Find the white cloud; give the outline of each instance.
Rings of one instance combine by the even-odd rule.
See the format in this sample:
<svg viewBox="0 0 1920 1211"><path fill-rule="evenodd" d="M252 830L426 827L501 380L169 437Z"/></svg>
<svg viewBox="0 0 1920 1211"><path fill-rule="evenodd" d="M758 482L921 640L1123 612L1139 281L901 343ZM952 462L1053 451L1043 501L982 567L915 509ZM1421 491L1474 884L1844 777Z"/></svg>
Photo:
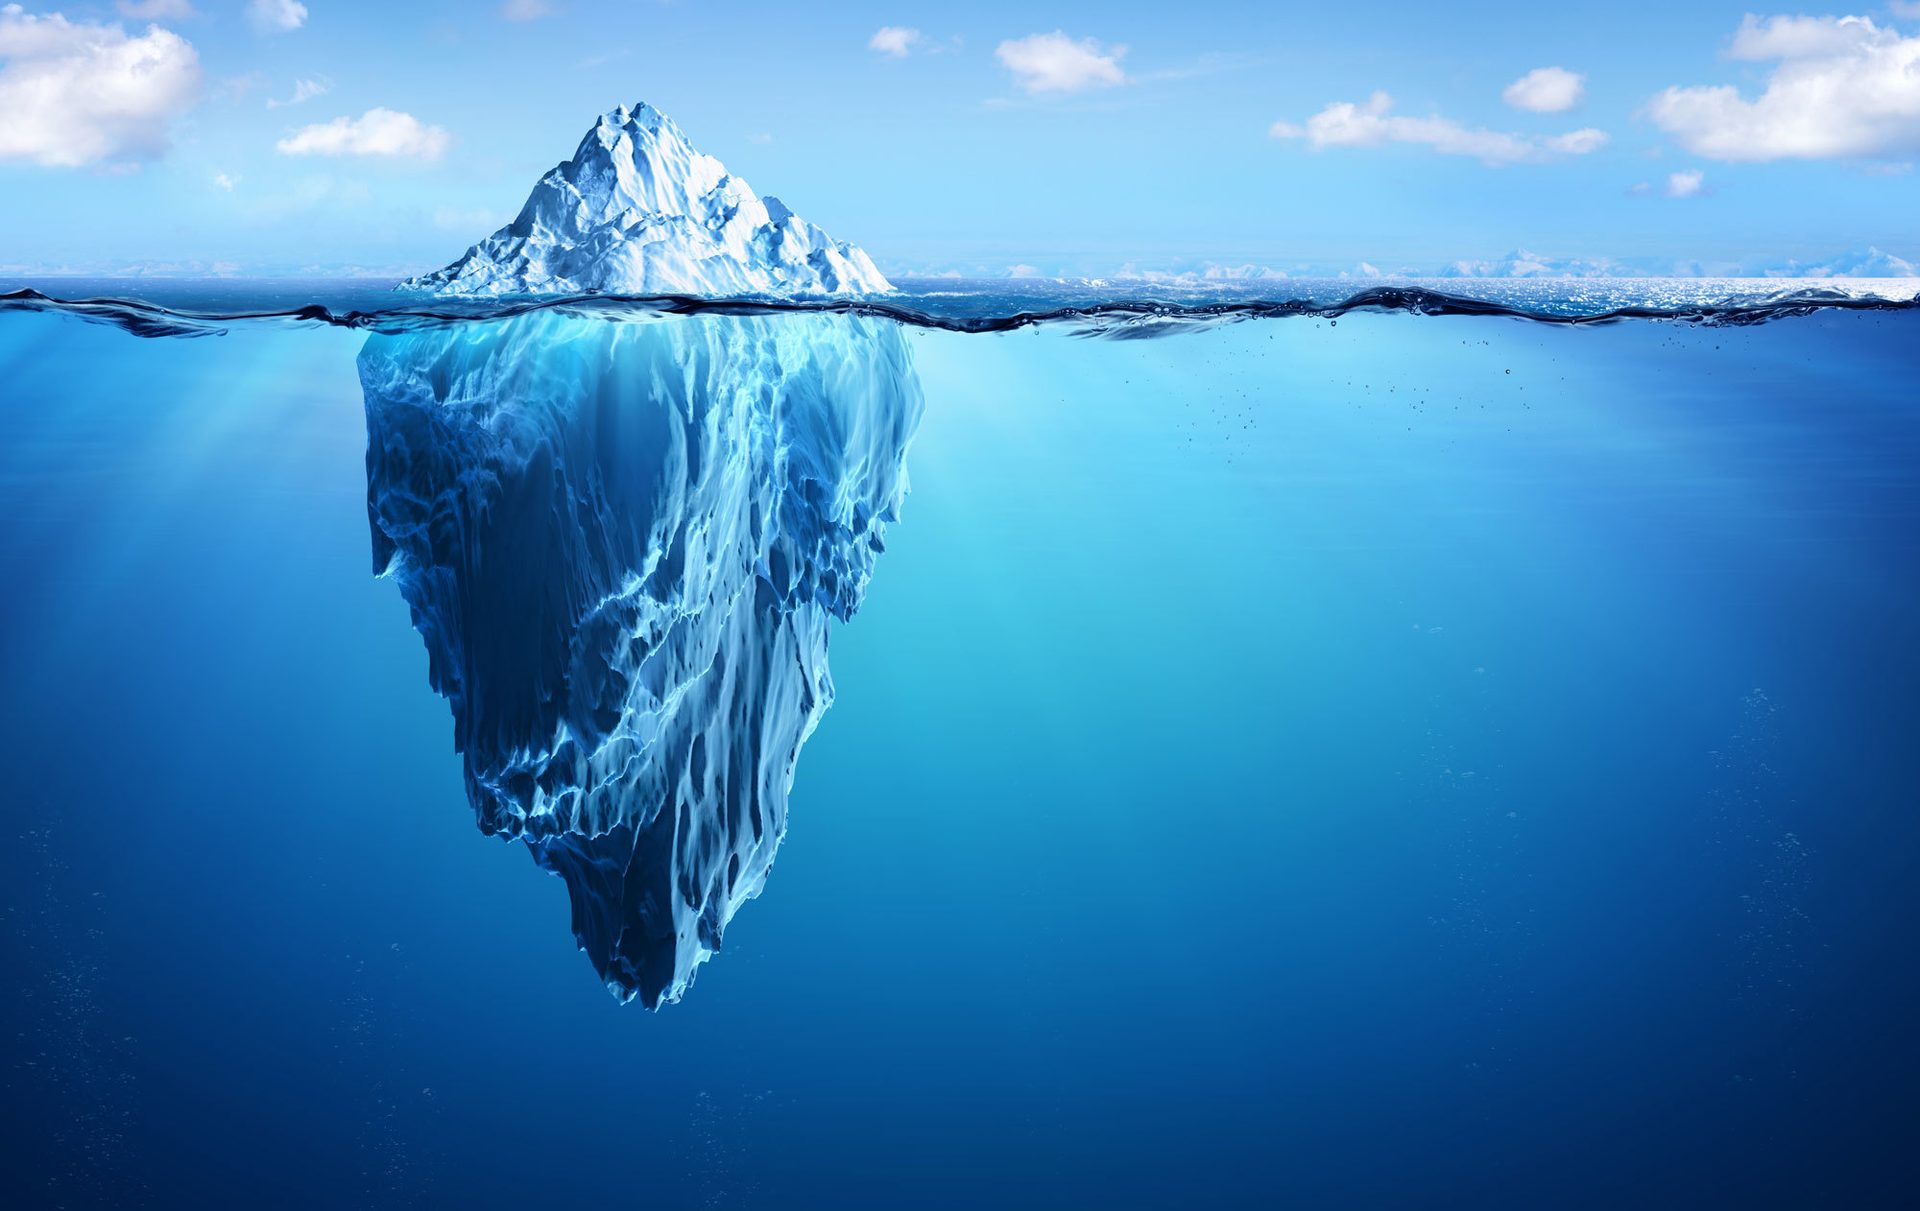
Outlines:
<svg viewBox="0 0 1920 1211"><path fill-rule="evenodd" d="M212 180L214 185L224 191L232 191L238 183L239 178L225 173L217 173Z"/></svg>
<svg viewBox="0 0 1920 1211"><path fill-rule="evenodd" d="M330 91L331 82L323 78L303 78L296 81L291 96L285 100L270 98L266 101L267 108L277 108L297 105L326 94Z"/></svg>
<svg viewBox="0 0 1920 1211"><path fill-rule="evenodd" d="M1560 156L1585 155L1602 148L1609 140L1604 131L1587 128L1545 138L1467 127L1441 116L1418 118L1393 114L1391 96L1377 91L1363 104L1341 102L1330 104L1301 125L1281 121L1274 123L1269 132L1273 138L1305 138L1316 151L1329 147L1374 147L1395 143L1425 146L1440 154L1471 156L1491 166L1540 161Z"/></svg>
<svg viewBox="0 0 1920 1211"><path fill-rule="evenodd" d="M1676 171L1668 176L1665 189L1666 195L1671 198L1682 199L1697 196L1702 192L1704 185L1704 172L1700 170Z"/></svg>
<svg viewBox="0 0 1920 1211"><path fill-rule="evenodd" d="M287 32L299 29L306 23L308 12L306 5L298 0L249 0L248 17L257 30L270 33Z"/></svg>
<svg viewBox="0 0 1920 1211"><path fill-rule="evenodd" d="M1652 119L1691 153L1726 161L1888 156L1920 149L1920 37L1905 37L1864 17L1776 17L1766 20L1748 15L1731 42L1727 55L1736 60L1776 63L1761 94L1750 100L1732 86L1671 87L1652 98L1647 111Z"/></svg>
<svg viewBox="0 0 1920 1211"><path fill-rule="evenodd" d="M1503 100L1514 108L1540 113L1564 112L1578 104L1584 95L1585 76L1556 66L1533 69L1509 85L1502 93Z"/></svg>
<svg viewBox="0 0 1920 1211"><path fill-rule="evenodd" d="M1128 79L1118 63L1128 51L1125 46L1103 44L1092 38L1074 39L1059 30L1001 42L995 51L996 59L1014 75L1017 84L1028 93L1071 92L1126 83Z"/></svg>
<svg viewBox="0 0 1920 1211"><path fill-rule="evenodd" d="M1586 155L1599 150L1607 144L1609 137L1606 132L1593 128L1582 128L1577 130L1547 138L1543 143L1549 152L1567 155Z"/></svg>
<svg viewBox="0 0 1920 1211"><path fill-rule="evenodd" d="M1902 17L1920 17L1920 0L1889 0L1888 7L1893 14Z"/></svg>
<svg viewBox="0 0 1920 1211"><path fill-rule="evenodd" d="M868 48L883 55L896 58L906 57L914 47L925 40L922 31L911 27L887 26L875 31L868 43Z"/></svg>
<svg viewBox="0 0 1920 1211"><path fill-rule="evenodd" d="M541 19L551 15L555 12L553 5L546 0L505 0L500 9L503 18L509 21L524 22Z"/></svg>
<svg viewBox="0 0 1920 1211"><path fill-rule="evenodd" d="M1729 59L1755 62L1824 56L1848 51L1861 39L1894 32L1880 30L1867 17L1838 17L1777 16L1764 21L1748 13L1725 53Z"/></svg>
<svg viewBox="0 0 1920 1211"><path fill-rule="evenodd" d="M450 136L444 129L423 124L411 114L375 107L358 118L339 117L328 123L309 125L276 143L277 150L283 154L300 155L407 157L432 160L442 155L450 143Z"/></svg>
<svg viewBox="0 0 1920 1211"><path fill-rule="evenodd" d="M62 14L28 15L18 3L0 7L0 159L24 159L50 166L116 165L164 153L168 145L170 124L197 101L202 81L197 53L190 43L158 25L133 38L119 25L68 21Z"/></svg>
<svg viewBox="0 0 1920 1211"><path fill-rule="evenodd" d="M122 15L139 20L180 19L193 17L196 13L189 0L117 0L116 7Z"/></svg>
<svg viewBox="0 0 1920 1211"><path fill-rule="evenodd" d="M1017 279L1030 279L1042 276L1041 271L1032 265L1022 263L1009 266L1006 271L1006 277Z"/></svg>

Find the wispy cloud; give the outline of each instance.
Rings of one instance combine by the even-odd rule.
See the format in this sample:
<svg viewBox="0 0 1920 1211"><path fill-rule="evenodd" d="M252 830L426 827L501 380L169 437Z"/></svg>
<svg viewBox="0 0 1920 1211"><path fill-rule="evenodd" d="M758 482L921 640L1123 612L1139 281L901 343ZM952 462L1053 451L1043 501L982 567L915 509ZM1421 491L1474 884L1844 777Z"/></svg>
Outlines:
<svg viewBox="0 0 1920 1211"><path fill-rule="evenodd" d="M1305 139L1315 151L1331 147L1371 148L1392 144L1420 145L1440 154L1474 157L1493 167L1594 153L1609 142L1605 132L1589 127L1546 138L1465 126L1442 116L1412 117L1392 113L1393 99L1385 92L1375 92L1365 103L1336 102L1299 124L1282 121L1272 124L1269 135L1278 139Z"/></svg>
<svg viewBox="0 0 1920 1211"><path fill-rule="evenodd" d="M371 187L364 181L324 172L300 176L276 174L266 183L266 188L246 191L242 217L249 222L272 225L317 211L337 214L345 210L368 206L375 198Z"/></svg>
<svg viewBox="0 0 1920 1211"><path fill-rule="evenodd" d="M1214 76L1264 66L1271 62L1269 56L1263 54L1214 52L1197 56L1190 60L1170 66L1132 73L1127 78L1129 83L1142 84L1177 82Z"/></svg>
<svg viewBox="0 0 1920 1211"><path fill-rule="evenodd" d="M297 105L327 94L331 89L331 82L324 78L301 78L295 82L292 94L286 99L269 98L266 103L268 108L279 108Z"/></svg>
<svg viewBox="0 0 1920 1211"><path fill-rule="evenodd" d="M885 26L876 31L869 40L867 48L883 55L894 58L906 58L915 47L924 41L923 32L916 28L897 26Z"/></svg>
<svg viewBox="0 0 1920 1211"><path fill-rule="evenodd" d="M1700 170L1676 171L1668 176L1665 188L1666 195L1670 198L1680 199L1689 198L1699 195L1704 189L1705 173Z"/></svg>
<svg viewBox="0 0 1920 1211"><path fill-rule="evenodd" d="M250 0L247 11L249 20L257 30L267 33L291 32L304 26L309 15L307 6L299 0Z"/></svg>
<svg viewBox="0 0 1920 1211"><path fill-rule="evenodd" d="M196 15L190 0L117 0L116 8L124 16L140 20L186 19Z"/></svg>
<svg viewBox="0 0 1920 1211"><path fill-rule="evenodd" d="M553 15L557 9L547 0L505 0L500 9L501 16L508 21L517 22L527 22L541 19Z"/></svg>
<svg viewBox="0 0 1920 1211"><path fill-rule="evenodd" d="M259 71L250 71L241 75L230 77L219 81L215 90L217 95L228 101L237 102L268 87L269 81L266 75Z"/></svg>
<svg viewBox="0 0 1920 1211"><path fill-rule="evenodd" d="M995 50L996 59L1014 76L1016 84L1028 94L1075 92L1127 83L1127 77L1119 62L1128 52L1124 45L1106 45L1092 38L1075 39L1058 30L1001 42Z"/></svg>
<svg viewBox="0 0 1920 1211"><path fill-rule="evenodd" d="M466 209L443 206L436 209L433 214L433 223L437 228L460 234L482 233L496 230L512 220L512 215L484 208Z"/></svg>

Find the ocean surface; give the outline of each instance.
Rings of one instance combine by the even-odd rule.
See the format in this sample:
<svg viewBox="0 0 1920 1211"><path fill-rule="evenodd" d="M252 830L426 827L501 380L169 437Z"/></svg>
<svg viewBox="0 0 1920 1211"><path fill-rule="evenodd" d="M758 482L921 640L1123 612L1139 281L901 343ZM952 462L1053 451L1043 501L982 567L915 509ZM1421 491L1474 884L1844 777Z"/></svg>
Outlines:
<svg viewBox="0 0 1920 1211"><path fill-rule="evenodd" d="M573 301L555 315L396 314L382 283L25 283L0 301L0 1201L9 1207L979 1207L1901 1206L1908 1197L1920 1055L1920 312L1860 283L916 284L893 312L708 311L671 301ZM751 592L811 585L836 693L792 769L787 834L759 896L678 1000L649 1012L570 929L585 892L475 827L481 740L460 732L431 667L433 580L394 570L384 512L412 483L367 445L392 430L370 366L434 378L464 348L529 373L494 402L509 417L541 397L542 350L563 346L611 416L672 377L670 354L702 341L720 377L748 326L783 357L904 345L904 363L826 361L820 381L913 375L923 412L896 429L912 488L865 567L717 567ZM471 613L549 584L551 536L465 551L440 583ZM646 446L595 448L597 485L650 459ZM662 359L653 387L601 347Z"/></svg>

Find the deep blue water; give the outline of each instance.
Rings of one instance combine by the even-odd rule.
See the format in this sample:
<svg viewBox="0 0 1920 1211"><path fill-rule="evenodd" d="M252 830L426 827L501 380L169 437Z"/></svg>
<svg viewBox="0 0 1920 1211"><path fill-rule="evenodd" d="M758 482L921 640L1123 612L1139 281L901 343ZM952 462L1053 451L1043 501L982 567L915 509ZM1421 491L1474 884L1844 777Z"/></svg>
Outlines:
<svg viewBox="0 0 1920 1211"><path fill-rule="evenodd" d="M6 949L0 1156L7 1205L788 1207L1898 1205L1906 1193L1920 1047L1914 1037L1920 730L1920 312L1815 315L1735 328L1640 321L1572 330L1518 320L1381 315L1253 321L1144 342L910 332L927 410L907 460L913 487L857 618L831 634L837 701L800 757L779 864L684 999L655 1013L615 1003L571 942L563 885L473 826L448 716L399 593L371 575L359 332L239 326L218 340L146 340L52 315L0 316L0 633L1 939Z"/></svg>

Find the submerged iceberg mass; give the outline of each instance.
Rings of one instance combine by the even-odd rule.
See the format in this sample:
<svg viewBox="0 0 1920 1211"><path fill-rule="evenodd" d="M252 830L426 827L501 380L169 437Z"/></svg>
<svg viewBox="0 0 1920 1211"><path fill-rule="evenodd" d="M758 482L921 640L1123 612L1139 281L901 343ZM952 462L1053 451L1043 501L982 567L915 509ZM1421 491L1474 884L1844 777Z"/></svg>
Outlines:
<svg viewBox="0 0 1920 1211"><path fill-rule="evenodd" d="M618 322L545 313L439 331L370 338L359 359L368 420L368 503L377 569L396 580L429 651L431 684L450 701L470 799L483 831L525 840L540 865L566 879L577 939L616 996L654 1006L678 997L742 903L759 893L785 829L797 755L834 695L827 665L828 624L855 611L905 488L903 457L922 406L905 341L892 322L836 315Z"/></svg>
<svg viewBox="0 0 1920 1211"><path fill-rule="evenodd" d="M396 580L428 649L430 683L450 701L470 801L483 831L524 841L539 864L567 882L576 938L614 994L654 1007L679 997L742 903L759 893L783 836L798 753L834 695L827 664L828 625L855 612L906 487L903 459L923 407L906 340L894 322L839 314L646 318L545 312L369 338L359 358L368 429L368 502L376 570ZM603 115L572 158L545 176L517 220L446 269L405 284L455 294L587 292L792 295L892 289L863 252L831 239L694 150L666 117L643 105Z"/></svg>
<svg viewBox="0 0 1920 1211"><path fill-rule="evenodd" d="M603 114L572 156L542 177L516 219L440 270L408 280L401 286L446 295L588 293L794 296L883 293L893 288L863 250L832 238L772 197L762 198L717 160L694 149L674 122L642 102Z"/></svg>

